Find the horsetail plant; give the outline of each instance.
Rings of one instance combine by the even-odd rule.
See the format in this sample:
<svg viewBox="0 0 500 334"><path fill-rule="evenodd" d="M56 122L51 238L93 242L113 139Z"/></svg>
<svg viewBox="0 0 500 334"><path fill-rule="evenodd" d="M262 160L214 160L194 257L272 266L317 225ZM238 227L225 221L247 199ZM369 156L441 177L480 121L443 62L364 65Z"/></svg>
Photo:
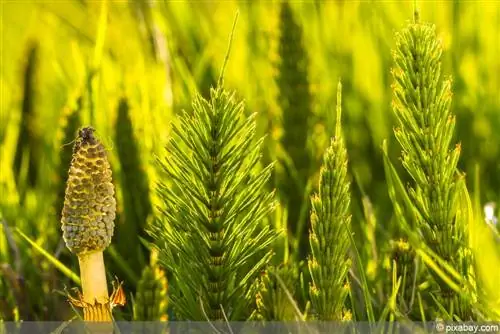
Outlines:
<svg viewBox="0 0 500 334"><path fill-rule="evenodd" d="M124 305L125 297L120 283L109 298L103 255L104 249L110 245L113 234L116 204L114 187L112 183L112 175L105 148L94 135L94 128L86 127L80 130L73 149L73 155L69 172L63 211L61 221L64 241L68 249L78 257L83 295L79 293L77 299L69 296L69 300L73 305L83 308L85 321L112 321L111 309L117 305Z"/></svg>
<svg viewBox="0 0 500 334"><path fill-rule="evenodd" d="M311 113L311 104L312 99L309 88L308 73L308 61L306 51L303 45L302 28L296 21L288 1L284 1L281 5L280 18L279 60L277 82L279 90L279 104L282 114L283 135L281 142L284 152L289 161L285 161L285 175L278 175L278 188L287 204L288 214L288 229L295 239L295 251L299 251L304 256L307 252L307 243L303 227L307 225L307 215L301 217L301 212L308 212L303 209L308 208L309 204L305 196L311 165L311 157L307 147L308 137L308 126Z"/></svg>
<svg viewBox="0 0 500 334"><path fill-rule="evenodd" d="M33 41L29 46L26 65L24 69L23 95L21 115L20 131L16 149L13 168L17 182L25 178L22 177L23 169L26 168L26 184L31 187L35 186L37 181L40 156L40 137L36 125L36 116L35 112L36 106L35 102L36 96L36 91L35 87L36 81L36 75L38 68L39 43ZM24 189L21 188L21 200L23 200Z"/></svg>
<svg viewBox="0 0 500 334"><path fill-rule="evenodd" d="M159 187L159 194L164 204L160 209L160 219L154 222L151 234L160 249L160 260L171 273L170 285L170 301L177 319L201 320L245 320L250 316L255 296L249 293L260 272L272 257L270 246L276 238L275 232L262 224L263 218L274 208L273 193L266 192L265 187L270 175L272 164L262 170L257 169L263 140L253 141L256 129L255 114L246 117L243 102L223 88L223 74L229 53L229 49L216 88L212 89L208 101L199 94L194 97L192 113L184 112L172 126L172 136L169 142L165 159L158 160L170 183L162 182Z"/></svg>
<svg viewBox="0 0 500 334"><path fill-rule="evenodd" d="M123 98L119 100L118 113L115 126L116 130L115 137L115 141L117 145L117 151L121 167L121 179L123 202L123 208L124 214L116 228L116 236L119 240L115 246L120 255L128 259L128 263L133 270L139 271L147 261L149 256L148 251L141 242L141 238L148 240L150 236L144 231L152 208L149 196L149 181L141 159L140 148L138 147L130 115L131 111L127 99Z"/></svg>
<svg viewBox="0 0 500 334"><path fill-rule="evenodd" d="M168 288L167 279L164 272L159 266L157 262L158 258L158 251L154 248L151 252L150 265L145 267L143 270L141 278L138 284L133 307L133 321L165 321L169 318L167 312L168 302L167 290Z"/></svg>
<svg viewBox="0 0 500 334"><path fill-rule="evenodd" d="M412 311L415 311L413 307L415 305L416 295L416 285L418 275L415 250L407 240L403 238L396 240L389 240L389 246L388 259L390 263L387 269L387 276L391 278L394 273L397 281L399 278L401 282L398 292L398 306L400 310L407 314L412 314ZM393 281L390 288L395 284L397 283Z"/></svg>
<svg viewBox="0 0 500 334"><path fill-rule="evenodd" d="M349 257L350 235L350 223L351 217L349 213L350 197L350 187L347 174L347 153L341 131L341 85L339 81L337 95L336 120L335 134L325 153L320 173L319 193L312 196L311 225L310 236L311 255L308 262L312 280L310 287L310 295L312 312L319 320L330 321L344 319L344 303L349 291L349 286L347 278L351 263Z"/></svg>
<svg viewBox="0 0 500 334"><path fill-rule="evenodd" d="M402 164L414 182L409 192L415 211L416 218L414 227L418 228L424 241L434 253L458 270L465 277L469 277L470 264L466 221L457 216L458 204L458 184L463 175L456 169L460 154L460 144L450 149L455 123L455 117L450 110L452 96L450 79L441 80L441 62L442 46L436 37L435 26L419 22L419 12L415 12L414 22L409 24L396 38L396 48L393 54L395 65L391 72L394 78L393 91L393 107L399 126L393 131L402 148ZM438 300L450 314L458 314L462 320L472 317L470 305L460 299L460 294L452 288L437 275L434 276L439 288ZM444 318L448 318L443 312L439 313Z"/></svg>
<svg viewBox="0 0 500 334"><path fill-rule="evenodd" d="M258 291L256 299L256 308L255 312L252 316L253 319L268 321L282 321L301 320L296 309L295 302L290 298L297 289L300 276L298 266L293 263L284 263L276 267L271 266L262 274L259 283Z"/></svg>

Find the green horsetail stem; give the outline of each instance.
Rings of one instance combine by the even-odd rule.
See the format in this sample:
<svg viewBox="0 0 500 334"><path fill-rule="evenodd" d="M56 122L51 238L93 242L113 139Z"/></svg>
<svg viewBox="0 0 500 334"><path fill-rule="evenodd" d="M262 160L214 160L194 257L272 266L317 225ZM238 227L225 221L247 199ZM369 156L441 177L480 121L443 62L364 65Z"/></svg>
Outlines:
<svg viewBox="0 0 500 334"><path fill-rule="evenodd" d="M161 200L160 215L151 225L149 231L160 251L160 261L172 275L169 279L169 301L178 320L190 319L194 321L219 320L242 321L248 319L255 301L254 286L259 274L271 260L272 254L271 246L278 236L264 220L274 208L273 192L267 192L266 185L270 177L272 165L260 169L259 163L264 138L255 138L256 132L255 114L248 116L245 110L243 101L224 89L223 76L229 55L230 42L219 79L208 100L196 93L191 111L184 111L172 124L171 135L165 157L158 160L159 166L167 177L158 184L158 194Z"/></svg>
<svg viewBox="0 0 500 334"><path fill-rule="evenodd" d="M389 242L391 263L387 277L391 277L395 265L397 272L397 277L401 277L402 280L400 288L398 292L400 297L398 304L401 309L406 312L412 312L412 307L416 297L415 292L416 287L415 287L417 276L415 261L416 256L415 251L407 241L402 238L398 240L390 240Z"/></svg>
<svg viewBox="0 0 500 334"><path fill-rule="evenodd" d="M297 313L292 301L286 292L285 287L290 294L294 294L300 278L298 266L294 263L285 263L277 267L271 267L266 270L261 277L259 283L258 292L256 298L256 313L251 317L258 320L271 321L284 321L299 320ZM282 284L278 281L278 277L282 280Z"/></svg>
<svg viewBox="0 0 500 334"><path fill-rule="evenodd" d="M467 249L468 240L466 222L458 216L458 181L462 176L457 168L461 148L459 144L452 147L452 138L456 120L450 109L452 99L451 80L442 80L441 75L441 66L442 44L437 38L434 25L419 22L418 12L415 12L415 20L396 35L396 48L393 54L395 65L391 72L394 78L393 91L393 108L398 120L398 127L393 131L402 148L402 164L414 181L409 193L418 215L414 226L419 229L423 240L439 257L450 264L465 276L469 275L471 261ZM440 288L438 299L448 312L455 312L464 321L472 316L471 306L461 300L461 295L453 290L439 275L435 274L435 280Z"/></svg>
<svg viewBox="0 0 500 334"><path fill-rule="evenodd" d="M13 169L18 180L22 179L23 166L27 166L27 185L34 187L37 180L40 155L40 145L39 141L40 137L36 127L35 103L36 95L35 85L38 63L39 43L32 43L29 47L27 57L27 62L24 69L24 73L22 109L20 129L14 161Z"/></svg>
<svg viewBox="0 0 500 334"><path fill-rule="evenodd" d="M254 300L249 293L258 274L270 261L272 254L270 247L278 234L262 221L274 208L273 193L264 188L270 176L272 164L261 170L257 169L260 156L262 140L254 141L256 124L254 116L246 117L243 102L220 85L212 91L211 100L205 100L198 93L193 103L192 114L184 113L172 127L173 136L168 145L168 155L159 162L171 185L162 182L159 186L159 194L164 204L158 220L153 223L150 232L161 250L160 257L163 263L172 274L169 299L179 319L202 321L207 319L240 321L246 319L252 311L251 306Z"/></svg>
<svg viewBox="0 0 500 334"><path fill-rule="evenodd" d="M308 60L306 51L303 45L302 28L294 17L292 9L286 0L281 6L280 17L279 62L276 82L279 89L279 95L278 100L282 115L283 136L281 142L283 148L291 160L293 166L287 166L285 175L278 176L278 188L287 203L288 215L288 227L295 239L295 251L304 257L307 252L307 236L305 226L308 226L308 217L302 218L301 213L304 206L309 207L309 203L304 196L311 166L311 155L307 147L308 137L308 126L311 115L312 103L308 78Z"/></svg>
<svg viewBox="0 0 500 334"><path fill-rule="evenodd" d="M311 224L310 238L311 254L309 261L309 268L312 280L310 291L311 304L313 314L320 320L328 321L345 319L344 312L344 303L349 291L349 287L347 283L347 276L351 263L349 256L350 237L349 239L351 217L349 213L349 208L351 195L347 172L347 153L341 131L341 84L339 81L337 95L336 130L331 142L324 155L323 164L320 171L319 192L312 197Z"/></svg>
<svg viewBox="0 0 500 334"><path fill-rule="evenodd" d="M125 304L120 285L109 299L103 255L104 249L109 246L113 235L116 204L114 187L112 183L112 175L105 148L94 135L94 128L86 127L80 130L73 149L73 155L68 177L63 211L61 221L64 240L68 249L78 256L83 294L76 299L70 297L70 302L84 309L84 321L112 321L111 309L116 304L120 305Z"/></svg>
<svg viewBox="0 0 500 334"><path fill-rule="evenodd" d="M148 218L152 210L149 194L149 184L148 177L141 158L140 148L136 139L131 118L131 110L125 97L119 100L118 113L115 125L115 141L119 160L121 167L121 185L123 200L123 208L124 214L119 217L119 222L116 228L116 238L120 241L116 243L115 247L122 257L127 258L129 266L139 273L146 263L149 256L148 251L143 245L140 239L150 240L150 237L144 232Z"/></svg>
<svg viewBox="0 0 500 334"><path fill-rule="evenodd" d="M134 302L133 313L134 321L164 321L168 320L167 307L168 309L168 298L167 293L168 285L165 273L159 266L157 262L158 252L155 248L151 252L151 260L150 265L144 268L141 278L138 284Z"/></svg>

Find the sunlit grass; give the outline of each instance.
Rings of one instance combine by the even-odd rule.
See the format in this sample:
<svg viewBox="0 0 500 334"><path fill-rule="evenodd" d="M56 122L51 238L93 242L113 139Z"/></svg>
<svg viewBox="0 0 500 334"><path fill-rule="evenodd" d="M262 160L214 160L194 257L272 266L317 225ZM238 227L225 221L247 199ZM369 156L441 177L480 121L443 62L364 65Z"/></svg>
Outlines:
<svg viewBox="0 0 500 334"><path fill-rule="evenodd" d="M75 104L75 96L82 96L81 124L92 124L108 150L118 197L116 225L136 220L136 226L148 226L157 214L162 201L154 190L164 178L154 159L163 153L170 135L170 122L185 109L189 110L196 91L207 96L221 68L234 15L239 12L231 55L225 74L225 86L245 101L247 114L256 112L256 137L266 136L263 147L262 167L276 160L275 177L282 176L286 168L294 172L297 154L291 156L281 142L286 130L278 85L280 56L279 49L280 5L276 2L248 2L232 0L219 3L178 1L131 1L1 2L0 190L0 267L0 319L67 320L73 312L59 293L66 286L78 285L78 264L63 245L56 203L62 201L57 181L60 158L71 149L71 133L62 141L60 123L66 108ZM303 32L303 48L310 61L303 70L311 93L310 124L297 124L307 135L306 152L311 158L309 175L290 175L303 180L302 194L293 194L306 201L317 186L321 159L335 131L336 82L343 80L343 131L349 162L348 173L352 186L350 251L353 262L349 275L351 291L345 303L355 320L410 320L414 317L433 322L429 312L441 310L429 277L435 274L474 305L474 319L500 319L500 296L497 288L500 260L497 227L484 222L484 204L497 203L493 215L497 218L500 204L500 99L500 42L500 7L496 2L418 1L421 19L436 25L436 33L443 46L442 73L452 77L453 102L450 107L457 120L452 142L462 143L458 168L466 173L458 184L458 217L467 222L476 274L468 276L441 260L411 224L416 211L408 190L409 178L398 159L401 149L392 133L397 120L391 110L394 33L401 30L412 17L414 2L290 1L290 8ZM124 206L145 194L124 194L130 188L124 178L135 171L123 170L127 153L117 139L120 102L127 100L130 125L126 135L134 140L135 156L147 177L152 214L143 216ZM107 266L121 272L132 296L148 259L120 255L129 240L142 240L142 235L124 236L114 242L104 255ZM29 183L31 145L18 146L23 132L23 100L33 98L32 119L38 137L31 141L39 147L34 183ZM402 238L418 256L415 272L402 275L406 267L393 262L390 244ZM307 210L287 207L286 192L281 193L276 209L264 222L282 231L290 214L307 217ZM296 238L283 235L273 244L273 266L297 260ZM32 93L23 90L29 47L36 41L39 46ZM301 313L308 314L309 273L303 267L301 287L291 292ZM133 317L133 306L129 303L118 316L128 321ZM20 295L11 277L20 277L28 283ZM280 185L274 180L269 181L268 191ZM413 313L404 309L411 300ZM424 281L413 284L413 275ZM111 279L117 272L107 272ZM309 231L303 230L305 241Z"/></svg>

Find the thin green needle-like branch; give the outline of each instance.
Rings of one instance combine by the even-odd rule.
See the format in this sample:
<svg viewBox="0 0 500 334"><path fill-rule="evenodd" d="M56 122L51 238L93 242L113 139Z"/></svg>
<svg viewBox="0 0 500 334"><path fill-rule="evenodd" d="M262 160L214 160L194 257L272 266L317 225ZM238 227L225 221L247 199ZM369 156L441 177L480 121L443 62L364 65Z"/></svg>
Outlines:
<svg viewBox="0 0 500 334"><path fill-rule="evenodd" d="M436 254L459 270L467 277L470 268L467 247L468 240L466 223L457 216L457 198L459 194L457 187L462 176L457 169L460 152L460 145L451 146L456 121L450 107L452 99L451 79L441 79L441 66L442 44L436 37L435 26L420 22L418 12L413 21L403 31L397 34L396 48L393 54L395 65L392 71L394 80L393 89L393 107L399 126L393 131L402 148L402 162L404 167L414 181L409 193L416 210L417 219L415 223L425 242ZM439 286L441 299L448 310L453 310L465 318L470 317L470 307L444 282L437 275L435 279Z"/></svg>
<svg viewBox="0 0 500 334"><path fill-rule="evenodd" d="M349 235L351 217L349 213L350 197L349 181L347 175L347 153L341 131L341 85L339 81L337 96L337 102L336 117L337 121L335 133L330 145L325 152L320 174L319 193L312 197L311 227L310 236L311 256L309 260L309 268L312 280L310 288L310 295L313 312L319 320L342 320L344 316L344 302L349 290L347 276L351 262L348 255L350 242Z"/></svg>

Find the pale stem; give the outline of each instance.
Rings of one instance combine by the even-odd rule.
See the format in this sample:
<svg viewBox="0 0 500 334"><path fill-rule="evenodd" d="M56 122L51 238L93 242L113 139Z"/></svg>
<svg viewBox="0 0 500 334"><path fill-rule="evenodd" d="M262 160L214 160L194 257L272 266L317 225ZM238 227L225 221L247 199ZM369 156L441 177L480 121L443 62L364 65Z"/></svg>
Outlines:
<svg viewBox="0 0 500 334"><path fill-rule="evenodd" d="M102 304L107 303L109 299L103 255L102 251L88 253L78 255L80 270L80 274L84 301L92 305L97 301Z"/></svg>

